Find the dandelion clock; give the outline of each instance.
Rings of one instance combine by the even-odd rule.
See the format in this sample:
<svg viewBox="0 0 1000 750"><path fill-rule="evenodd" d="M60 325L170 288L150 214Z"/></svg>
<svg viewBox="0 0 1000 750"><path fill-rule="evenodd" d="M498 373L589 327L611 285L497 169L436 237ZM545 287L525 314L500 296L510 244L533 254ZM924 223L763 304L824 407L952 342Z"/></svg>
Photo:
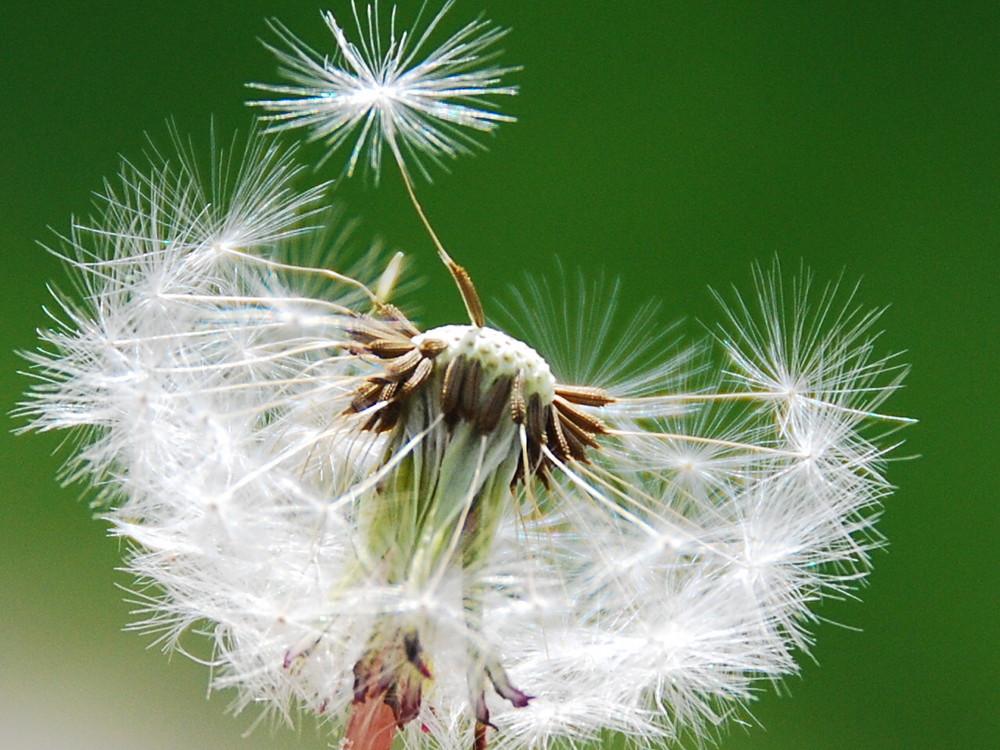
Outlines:
<svg viewBox="0 0 1000 750"><path fill-rule="evenodd" d="M814 602L853 589L868 571L868 553L881 542L873 524L891 486L883 473L895 430L907 422L883 409L906 369L876 345L878 312L859 307L849 284L816 282L806 270L785 277L776 263L748 270L748 289L719 293L720 323L691 345L651 322L616 333L567 318L562 285L528 284L517 290L508 325L495 324L501 306L480 299L473 278L450 254L418 201L418 183L482 145L482 136L514 118L502 111L518 68L502 63L497 43L506 32L485 19L453 23L452 2L413 10L356 4L323 14L317 49L279 22L271 24L280 82L251 84L260 125L243 138L214 137L207 168L181 134L142 163L128 160L102 191L97 218L75 224L52 246L74 276L29 358L34 382L19 411L27 430L68 430L73 445L62 478L85 485L98 513L126 544L137 629L170 651L205 638L211 647L211 685L236 695L234 707L293 720L305 712L327 722L331 745L364 750L396 748L545 748L594 742L614 731L642 746L670 746L715 736L717 726L744 718L757 683L790 675L809 646ZM294 136L324 144L323 172L341 164L340 179L396 171L467 316L430 328L397 304L395 289L409 281L403 256L372 252L352 263L334 241L338 217L325 208L330 185L300 186L315 170L298 153ZM611 296L594 296L607 308L579 311L591 321L615 316Z"/></svg>

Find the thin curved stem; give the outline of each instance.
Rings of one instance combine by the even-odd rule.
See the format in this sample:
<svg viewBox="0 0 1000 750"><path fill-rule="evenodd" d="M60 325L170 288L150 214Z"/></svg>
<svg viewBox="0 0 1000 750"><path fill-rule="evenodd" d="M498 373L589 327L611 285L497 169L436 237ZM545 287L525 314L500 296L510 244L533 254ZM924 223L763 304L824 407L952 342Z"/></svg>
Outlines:
<svg viewBox="0 0 1000 750"><path fill-rule="evenodd" d="M402 155L393 139L389 139L390 146L400 170L407 191L411 201L420 219L431 238L438 252L440 258L448 269L456 283L472 323L475 327L482 327L485 322L484 311L478 294L469 274L465 268L457 264L446 250L428 219L416 195L412 179L405 165Z"/></svg>

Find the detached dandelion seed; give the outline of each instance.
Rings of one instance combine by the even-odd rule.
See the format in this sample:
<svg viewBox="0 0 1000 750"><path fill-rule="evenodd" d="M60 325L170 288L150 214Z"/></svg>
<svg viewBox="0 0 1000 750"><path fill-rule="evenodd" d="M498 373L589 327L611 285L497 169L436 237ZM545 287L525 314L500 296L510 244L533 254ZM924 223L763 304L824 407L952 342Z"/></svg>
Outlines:
<svg viewBox="0 0 1000 750"><path fill-rule="evenodd" d="M330 719L332 731L354 750L406 747L535 748L597 740L608 729L648 744L704 735L742 712L757 682L795 673L795 655L809 646L810 603L850 589L867 573L880 503L892 490L884 474L891 433L907 422L882 410L906 368L876 350L877 320L842 285L818 286L805 271L787 290L777 267L757 269L752 296L729 295L725 323L704 343L677 346L649 307L619 336L599 327L615 305L600 285L579 299L580 317L567 319L564 289L529 283L511 306L522 315L520 330L490 326L469 273L449 256L420 206L410 173L467 151L474 133L511 119L485 103L514 91L490 56L502 32L484 20L468 24L435 47L430 40L452 3L406 31L375 5L352 5L354 38L332 13L324 16L337 48L332 56L312 51L278 23L279 59L293 86L256 85L285 98L260 102L272 130L304 129L378 174L387 149L467 309L469 322L424 330L390 300L404 270L401 256L370 255L360 267L320 253L324 185L300 190L296 152L261 131L213 152L212 169L204 174L192 149L175 136L178 158L154 152L145 168L128 163L105 189L95 220L76 224L58 248L83 299L56 292L59 309L30 360L35 382L19 413L33 430L69 429L79 439L64 478L91 484L99 511L129 545L128 567L136 578L136 628L170 650L206 633L213 648L213 686L236 690L236 712L253 705L291 721L302 710Z"/></svg>
<svg viewBox="0 0 1000 750"><path fill-rule="evenodd" d="M516 95L516 87L502 84L502 79L515 69L484 64L494 55L492 50L506 32L484 20L469 22L432 50L430 39L455 1L448 0L423 28L399 29L395 6L387 19L380 14L378 2L361 7L352 1L353 21L359 36L352 40L333 13L322 14L337 46L332 55L314 51L277 21L271 24L287 49L272 47L292 85L250 84L256 88L283 98L251 102L274 113L264 118L274 130L302 127L309 129L311 139L324 139L332 153L355 139L345 171L350 175L367 153L368 163L377 179L381 169L383 151L387 148L402 167L405 155L428 179L427 160L438 166L480 145L473 134L492 131L498 124L515 119L498 111L494 103L497 97Z"/></svg>

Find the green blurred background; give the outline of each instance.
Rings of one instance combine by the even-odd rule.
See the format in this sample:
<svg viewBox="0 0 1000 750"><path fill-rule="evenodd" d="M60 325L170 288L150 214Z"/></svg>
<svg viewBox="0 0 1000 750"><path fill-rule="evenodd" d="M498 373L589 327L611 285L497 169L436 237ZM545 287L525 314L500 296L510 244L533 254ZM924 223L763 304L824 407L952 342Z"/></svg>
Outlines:
<svg viewBox="0 0 1000 750"><path fill-rule="evenodd" d="M800 2L738 3L461 0L451 19L456 24L481 11L513 30L505 42L507 62L523 64L522 93L509 107L521 122L502 128L487 154L464 160L421 192L426 208L451 251L468 266L487 299L525 276L552 273L553 259L620 276L627 304L661 298L664 321L717 319L707 286L748 285L751 261L779 256L790 267L802 259L822 277L863 278L861 298L872 305L892 304L884 318L886 348L906 350L914 371L892 407L920 419L902 452L922 456L890 467L898 489L880 526L891 540L862 599L824 604L820 616L852 627L822 624L813 657L779 692L764 688L754 713L762 726L731 730L721 744L731 749L980 748L997 747L1000 614L997 591L996 419L1000 222L1000 3L991 2ZM3 243L0 403L6 412L26 385L11 349L31 347L57 263L34 244L89 209L90 192L115 171L119 153L139 159L146 131L163 144L167 116L205 142L211 115L223 133L247 126L245 80L275 81L273 61L255 38L267 35L263 19L276 15L316 45L327 41L314 3L219 0L192 2L6 0L0 10L0 237ZM72 490L56 486L57 436L12 436L1 429L0 589L0 746L14 750L174 748L197 750L324 747L330 739L313 729L244 732L252 718L224 716L225 695L205 701L206 670L179 657L169 660L120 628L128 621L117 547ZM428 324L462 317L462 310L395 178L376 191L356 181L337 192L364 222L360 237L380 236L415 255L428 280L420 292Z"/></svg>

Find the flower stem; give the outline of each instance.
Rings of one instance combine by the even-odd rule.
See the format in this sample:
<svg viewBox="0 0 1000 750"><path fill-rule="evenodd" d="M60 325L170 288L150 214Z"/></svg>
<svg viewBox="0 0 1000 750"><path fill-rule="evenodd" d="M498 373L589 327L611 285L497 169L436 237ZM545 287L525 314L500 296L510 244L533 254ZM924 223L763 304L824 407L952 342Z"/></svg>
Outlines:
<svg viewBox="0 0 1000 750"><path fill-rule="evenodd" d="M381 696L367 698L353 705L343 744L344 750L389 750L398 730L397 722L392 708L384 702Z"/></svg>

